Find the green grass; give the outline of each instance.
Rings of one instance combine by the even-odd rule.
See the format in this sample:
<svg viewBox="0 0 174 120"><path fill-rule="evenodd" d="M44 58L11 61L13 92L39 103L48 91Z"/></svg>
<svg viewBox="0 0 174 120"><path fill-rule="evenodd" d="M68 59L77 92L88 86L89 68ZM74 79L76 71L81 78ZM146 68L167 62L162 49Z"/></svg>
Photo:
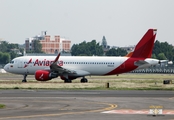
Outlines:
<svg viewBox="0 0 174 120"><path fill-rule="evenodd" d="M2 109L6 107L4 104L0 104L0 109Z"/></svg>
<svg viewBox="0 0 174 120"><path fill-rule="evenodd" d="M100 90L174 90L174 84L170 84L166 85L163 84L163 80L167 80L169 79L174 81L174 75L172 74L132 74L126 73L128 74L122 74L118 76L114 75L110 76L91 76L93 77L87 76L86 78L88 79L88 83L80 83L80 78L77 79L72 81L72 83L64 83L64 81L59 78L54 79L49 81L43 82L38 81L34 80L34 76L29 76L27 77L28 81L27 83L22 83L20 79L22 79L23 76L11 74L3 74L2 77L0 73L0 89L72 89L79 90L77 89ZM109 83L110 88L106 88L106 83Z"/></svg>

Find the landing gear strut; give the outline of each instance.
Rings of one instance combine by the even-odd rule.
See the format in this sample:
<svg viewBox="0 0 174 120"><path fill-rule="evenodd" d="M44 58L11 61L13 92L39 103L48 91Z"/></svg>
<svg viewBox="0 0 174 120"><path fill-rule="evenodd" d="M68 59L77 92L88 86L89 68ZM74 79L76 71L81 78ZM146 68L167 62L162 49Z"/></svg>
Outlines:
<svg viewBox="0 0 174 120"><path fill-rule="evenodd" d="M23 78L22 82L27 82L26 78L27 76L27 74L22 75L24 76L24 80Z"/></svg>
<svg viewBox="0 0 174 120"><path fill-rule="evenodd" d="M87 79L83 77L81 80L81 83L87 83L89 81Z"/></svg>

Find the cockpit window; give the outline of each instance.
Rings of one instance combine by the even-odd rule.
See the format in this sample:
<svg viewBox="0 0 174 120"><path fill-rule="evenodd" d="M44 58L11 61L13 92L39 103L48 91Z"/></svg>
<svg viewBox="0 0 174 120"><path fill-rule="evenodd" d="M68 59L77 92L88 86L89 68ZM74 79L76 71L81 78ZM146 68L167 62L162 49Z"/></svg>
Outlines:
<svg viewBox="0 0 174 120"><path fill-rule="evenodd" d="M13 61L9 62L12 64L15 62Z"/></svg>

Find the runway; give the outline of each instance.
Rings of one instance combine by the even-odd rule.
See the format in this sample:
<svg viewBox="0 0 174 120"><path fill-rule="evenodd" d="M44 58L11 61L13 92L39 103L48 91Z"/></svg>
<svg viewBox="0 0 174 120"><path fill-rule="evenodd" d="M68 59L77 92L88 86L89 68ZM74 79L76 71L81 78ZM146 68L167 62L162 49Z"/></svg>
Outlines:
<svg viewBox="0 0 174 120"><path fill-rule="evenodd" d="M174 91L165 91L159 90L155 91L143 90L144 91L140 90L139 91L137 90L29 90L31 89L17 90L13 89L11 90L0 90L0 93L1 97L155 97L153 98L160 97L167 98L174 97Z"/></svg>
<svg viewBox="0 0 174 120"><path fill-rule="evenodd" d="M174 91L134 91L102 90L0 90L0 104L5 104L6 108L0 110L0 120L20 120L18 119L25 120L58 120L56 119L63 120L87 120L91 119L100 120L117 120L115 119L122 120L137 120L141 119L142 120L153 119L162 120L166 119L170 120L174 119L174 115L171 113L174 112ZM163 115L158 116L154 117L146 112L149 111L149 106L163 106Z"/></svg>

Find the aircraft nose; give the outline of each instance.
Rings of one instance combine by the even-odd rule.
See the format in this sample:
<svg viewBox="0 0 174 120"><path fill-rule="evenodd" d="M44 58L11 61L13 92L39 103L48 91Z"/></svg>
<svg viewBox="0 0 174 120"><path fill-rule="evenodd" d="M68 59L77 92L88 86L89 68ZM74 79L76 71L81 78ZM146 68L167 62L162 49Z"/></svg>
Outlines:
<svg viewBox="0 0 174 120"><path fill-rule="evenodd" d="M9 68L9 65L7 64L4 66L4 70L8 72Z"/></svg>

